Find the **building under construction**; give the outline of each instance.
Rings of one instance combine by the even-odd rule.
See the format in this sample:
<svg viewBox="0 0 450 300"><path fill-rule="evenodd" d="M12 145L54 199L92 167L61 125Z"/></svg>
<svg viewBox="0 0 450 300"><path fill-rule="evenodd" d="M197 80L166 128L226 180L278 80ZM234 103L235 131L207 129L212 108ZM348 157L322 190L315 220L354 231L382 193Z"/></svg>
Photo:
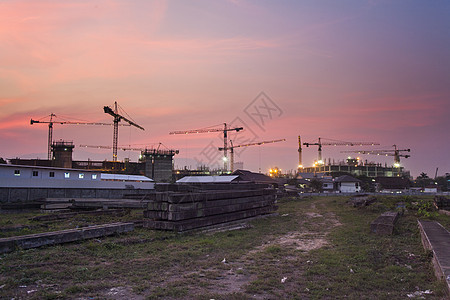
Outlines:
<svg viewBox="0 0 450 300"><path fill-rule="evenodd" d="M52 143L51 147L52 153L51 159L23 159L17 158L13 159L9 159L12 164L21 165L67 168L93 170L100 171L106 173L110 172L114 173L134 175L144 175L152 179L156 182L172 182L173 164L173 159L174 155L179 154L178 150L162 149L143 149L138 162L130 162L128 159L122 162L118 161L95 161L91 160L83 161L74 161L72 157L74 146L72 141L58 141Z"/></svg>
<svg viewBox="0 0 450 300"><path fill-rule="evenodd" d="M356 176L379 177L410 177L410 172L406 170L401 166L396 167L394 166L387 166L387 164L383 165L379 163L371 163L366 161L365 163L361 163L356 159L347 159L346 162L333 163L329 162L328 164L318 165L311 167L306 167L299 169L299 173L310 173L317 174L319 173L329 175L334 177L342 175L343 173L347 173Z"/></svg>

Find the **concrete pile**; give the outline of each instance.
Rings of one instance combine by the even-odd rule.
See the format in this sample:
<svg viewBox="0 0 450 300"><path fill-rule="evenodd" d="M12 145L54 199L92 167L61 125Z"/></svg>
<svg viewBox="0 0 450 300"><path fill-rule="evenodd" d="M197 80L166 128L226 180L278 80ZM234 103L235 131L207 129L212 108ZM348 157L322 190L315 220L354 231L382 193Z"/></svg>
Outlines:
<svg viewBox="0 0 450 300"><path fill-rule="evenodd" d="M394 232L394 228L397 221L399 217L399 212L390 211L382 214L370 224L370 226L371 232L376 233L382 235L392 235Z"/></svg>
<svg viewBox="0 0 450 300"><path fill-rule="evenodd" d="M144 219L143 226L147 228L179 231L183 231L235 221L274 212L277 208L275 205L276 198L274 189L266 189L265 185L255 184L214 184L192 185L175 185L168 185L158 188L166 191L155 193L147 206L147 210L144 211Z"/></svg>

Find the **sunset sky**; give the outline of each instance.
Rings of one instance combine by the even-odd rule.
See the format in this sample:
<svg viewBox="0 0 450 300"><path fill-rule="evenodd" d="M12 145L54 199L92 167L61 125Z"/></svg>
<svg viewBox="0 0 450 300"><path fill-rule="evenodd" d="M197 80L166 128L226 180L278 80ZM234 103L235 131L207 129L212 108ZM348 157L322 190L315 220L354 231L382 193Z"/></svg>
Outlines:
<svg viewBox="0 0 450 300"><path fill-rule="evenodd" d="M46 158L48 127L44 124L30 125L30 119L43 120L53 112L60 121L111 122L113 118L103 112L103 106L113 106L115 100L133 120L146 130L122 126L119 130L119 145L131 147L160 146L181 150L175 161L177 167L219 164L222 156L208 150L222 146L220 134L168 135L172 131L210 127L221 128L225 122L233 126L244 126L244 132L229 134L235 144L251 141L283 139L288 141L262 146L248 147L236 154L235 161L244 161L244 169L265 172L274 165L284 170L295 169L298 163L298 134L306 142L315 142L318 137L346 141L367 141L381 143L374 147L323 147L323 157L337 161L359 154L340 153L345 150L393 149L392 145L411 149L410 158L402 159L402 164L415 177L423 171L433 178L438 166L438 176L450 171L450 1L384 0L325 1L311 0L268 1L264 0L120 1L113 0L45 1L38 0L20 1L0 0L0 158ZM65 125L54 124L54 140L74 141L74 160L103 160L112 158L112 151L77 147L82 144L112 146L112 126ZM303 148L303 165L310 166L317 157L317 147ZM363 160L392 164L394 158L362 155ZM119 159L129 158L136 162L139 153L135 151L119 152Z"/></svg>

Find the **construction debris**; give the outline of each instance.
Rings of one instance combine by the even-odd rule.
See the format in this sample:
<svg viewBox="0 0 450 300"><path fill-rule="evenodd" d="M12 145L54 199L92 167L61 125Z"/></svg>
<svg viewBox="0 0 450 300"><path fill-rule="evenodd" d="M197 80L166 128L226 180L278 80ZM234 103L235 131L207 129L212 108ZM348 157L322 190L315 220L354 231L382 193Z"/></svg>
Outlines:
<svg viewBox="0 0 450 300"><path fill-rule="evenodd" d="M351 198L348 202L350 204L354 207L362 207L370 205L376 201L378 199L374 196L366 195L359 195Z"/></svg>

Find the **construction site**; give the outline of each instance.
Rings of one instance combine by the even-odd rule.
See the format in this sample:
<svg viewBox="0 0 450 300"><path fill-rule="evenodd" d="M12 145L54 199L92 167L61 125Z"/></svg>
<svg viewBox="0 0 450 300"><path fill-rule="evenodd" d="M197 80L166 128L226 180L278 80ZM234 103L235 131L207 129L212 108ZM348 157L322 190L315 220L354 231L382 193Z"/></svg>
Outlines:
<svg viewBox="0 0 450 300"><path fill-rule="evenodd" d="M380 145L375 142L350 142L320 138L316 141L303 143L298 135L298 163L293 174L284 172L275 166L266 173L243 170L243 162L235 162L235 154L239 149L285 142L286 138L238 143L229 138L229 133L245 131L244 127L223 123L223 127L211 127L197 130L173 131L169 134L220 133L224 144L214 150L221 153L223 165L215 169L205 165L195 168L174 168L174 157L181 152L159 143L157 147L120 147L118 141L120 125L145 129L123 114L115 103L114 107L105 106L103 111L114 119L112 123L86 122L82 125L113 126L113 145L81 145L77 147L112 150L112 160L74 160L73 156L77 145L69 140L53 140L53 125L73 124L69 121L55 121L55 114L50 114L50 120L30 120L31 124L48 124L48 159L10 158L7 164L0 164L0 213L4 216L0 222L0 253L5 276L0 274L0 296L33 299L84 298L127 299L215 299L246 298L267 299L300 297L305 298L331 298L350 294L340 283L353 273L381 274L377 280L408 275L408 282L432 290L437 297L450 293L450 281L446 279L448 252L442 244L448 237L448 231L436 222L420 221L419 226L425 248L435 252L434 275L424 257L422 247L417 238L412 244L410 228L416 226L416 216L424 213L421 200L444 212L450 209L450 199L435 193L408 194L410 198L400 198L382 182L409 180L409 172L400 165L400 158L408 158L410 149L397 148L380 150L347 150L341 152L362 155L381 155L394 158L393 166L350 157L342 161L323 158L322 147L331 146L359 147ZM371 284L355 294L378 298L388 293L397 297L416 292L399 280L394 286ZM311 167L303 166L303 150L317 146L317 158ZM118 161L119 150L140 152L138 161ZM373 254L360 260L352 260L355 234L361 243L356 243L360 252ZM358 178L366 177L384 190L368 194L364 182ZM383 269L399 261L409 267L388 274ZM436 287L420 276L424 274L448 285ZM317 274L331 284L326 290L317 286ZM437 218L448 227L448 216ZM337 254L339 263L329 260ZM385 262L372 257L385 256ZM61 269L56 277L54 268ZM395 191L407 192L403 187ZM368 226L367 218L374 219Z"/></svg>
<svg viewBox="0 0 450 300"><path fill-rule="evenodd" d="M237 133L246 130L242 127L233 127L223 122L223 128L206 128L194 130L172 131L169 135L180 135L206 133L223 133L223 146L217 148L216 152L222 152L221 159L224 167L211 168L207 165L201 165L193 168L189 167L175 169L174 156L181 152L176 149L170 149L160 142L157 147L130 147L118 146L119 127L131 126L140 130L145 130L130 118L124 111L120 112L116 101L113 107L106 106L103 108L104 112L113 118L113 123L68 121L57 120L55 114L51 113L46 120L30 120L30 124L48 124L47 159L33 159L11 158L7 159L11 164L95 170L112 173L136 175L143 175L158 182L173 182L187 175L214 175L229 174L243 167L243 162L235 162L235 149L239 150L246 147L259 146L286 141L286 138L237 144L228 138L230 132ZM351 147L380 145L375 142L352 142L319 138L313 142L302 142L298 135L298 166L293 168L297 172L283 175L286 176L296 177L311 173L318 177L325 175L334 177L344 173L356 176L379 177L410 177L409 173L400 163L400 157L408 158L410 149L401 149L394 145L393 149L341 151L358 157L349 157L345 160L337 161L333 158L322 159L322 147L331 146L337 147L342 146ZM100 145L75 145L73 141L64 139L57 141L53 140L53 129L55 125L84 125L113 126L112 146ZM112 159L99 161L89 159L82 161L73 159L74 150L76 147L112 150ZM302 153L307 147L312 149L317 146L318 154L317 159L309 166L303 166ZM375 163L358 156L367 155L390 156L394 158L392 165ZM129 159L118 161L118 151L135 151L140 153L138 161L134 162ZM266 175L271 175L268 169ZM277 177L282 176L280 171Z"/></svg>

